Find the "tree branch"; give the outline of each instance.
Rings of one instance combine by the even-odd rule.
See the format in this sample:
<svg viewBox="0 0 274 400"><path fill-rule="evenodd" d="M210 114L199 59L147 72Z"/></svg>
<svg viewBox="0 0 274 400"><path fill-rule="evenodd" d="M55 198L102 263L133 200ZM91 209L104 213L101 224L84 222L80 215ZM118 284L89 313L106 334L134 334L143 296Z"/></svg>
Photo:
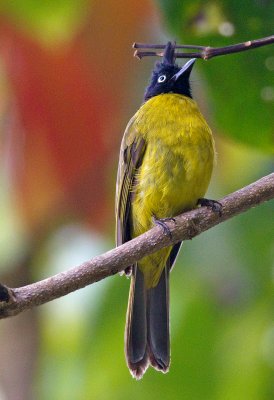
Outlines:
<svg viewBox="0 0 274 400"><path fill-rule="evenodd" d="M274 35L258 39L244 42L228 46L222 47L217 47L190 45L176 45L176 48L181 49L195 49L199 52L179 52L175 53L175 58L201 58L207 60L216 56L224 55L239 52L245 51L274 43ZM155 56L162 57L164 52L147 51L143 51L137 50L134 52L134 56L140 59L146 56ZM140 43L134 43L132 48L141 49L164 49L165 45L148 44Z"/></svg>
<svg viewBox="0 0 274 400"><path fill-rule="evenodd" d="M146 255L182 240L189 240L212 227L264 202L274 198L274 172L245 187L227 196L220 201L223 207L221 216L204 207L198 208L175 217L175 222L171 221L167 223L173 238L164 234L160 227L156 226L144 234L118 247L92 259L78 266L38 282L23 287L12 289L0 284L0 318L10 317L35 306L41 305L117 273Z"/></svg>

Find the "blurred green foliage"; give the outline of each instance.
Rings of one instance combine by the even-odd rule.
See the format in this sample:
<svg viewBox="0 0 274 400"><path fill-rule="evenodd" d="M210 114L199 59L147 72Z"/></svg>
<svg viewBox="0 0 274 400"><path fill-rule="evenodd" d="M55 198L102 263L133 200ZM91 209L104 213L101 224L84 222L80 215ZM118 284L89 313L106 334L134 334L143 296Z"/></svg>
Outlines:
<svg viewBox="0 0 274 400"><path fill-rule="evenodd" d="M33 382L35 398L43 400L119 400L123 399L142 400L268 400L274 398L274 363L273 264L274 248L273 237L273 202L261 206L214 228L191 241L185 243L171 278L171 336L172 360L170 372L166 375L149 369L141 382L136 382L131 378L124 359L123 340L129 281L117 275L40 308L40 352ZM218 58L197 65L198 75L192 81L198 96L214 131L218 154L218 162L207 197L219 198L269 173L273 168L273 161L269 155L274 124L273 99L270 92L273 87L273 45L252 51ZM273 28L273 1L261 0L235 1L157 0L158 5L170 39L175 36L180 42L218 46L270 35ZM32 35L48 39L60 28L61 37L69 37L72 27L80 23L79 14L84 18L87 2L59 1L37 2L29 0L23 1L1 2L0 10L25 26L30 22L33 28ZM44 265L43 274L47 276L76 264L115 245L113 237L109 238L109 232L97 240L87 235L87 246L80 245L79 238L82 234L73 231L74 243L63 233L61 243L52 236L48 237L34 264ZM129 104L139 105L135 87L145 87L146 81L131 82L127 76L128 92L125 120L131 111ZM140 29L146 41L152 41L150 27L141 22ZM141 65L136 62L134 79L145 63L154 63L143 60ZM109 193L109 209L113 208L114 192ZM113 70L113 78L119 74L119 70ZM106 140L113 140L113 131ZM109 38L109 50L114 36ZM133 37L129 42L140 39Z"/></svg>
<svg viewBox="0 0 274 400"><path fill-rule="evenodd" d="M88 6L88 0L80 0L76 1L72 0L47 0L42 2L38 2L34 0L13 0L11 1L0 1L0 12L4 13L10 17L12 21L22 27L47 45L56 45L67 41L75 34L77 29L82 22L87 12Z"/></svg>

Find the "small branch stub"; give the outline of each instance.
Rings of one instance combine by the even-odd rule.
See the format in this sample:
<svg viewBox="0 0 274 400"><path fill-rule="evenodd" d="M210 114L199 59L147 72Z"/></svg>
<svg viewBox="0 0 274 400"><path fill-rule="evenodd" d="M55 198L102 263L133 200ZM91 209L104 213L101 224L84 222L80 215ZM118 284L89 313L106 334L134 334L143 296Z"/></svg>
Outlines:
<svg viewBox="0 0 274 400"><path fill-rule="evenodd" d="M8 288L5 286L1 284L0 285L0 303L2 302L6 303L9 302L10 298Z"/></svg>
<svg viewBox="0 0 274 400"><path fill-rule="evenodd" d="M0 304L3 303L10 303L15 301L14 293L13 293L12 289L11 289L4 285L0 283ZM1 305L0 307L1 309Z"/></svg>

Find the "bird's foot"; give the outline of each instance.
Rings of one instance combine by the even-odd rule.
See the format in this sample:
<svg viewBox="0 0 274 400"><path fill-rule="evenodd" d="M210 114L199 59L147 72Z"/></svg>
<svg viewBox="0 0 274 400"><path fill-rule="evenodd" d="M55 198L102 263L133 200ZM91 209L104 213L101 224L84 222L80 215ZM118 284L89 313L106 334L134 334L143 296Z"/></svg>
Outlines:
<svg viewBox="0 0 274 400"><path fill-rule="evenodd" d="M205 206L212 209L211 210L215 213L218 213L220 217L222 214L222 204L219 202L215 200L203 198L199 198L201 199L198 199L197 205L204 206Z"/></svg>
<svg viewBox="0 0 274 400"><path fill-rule="evenodd" d="M168 226L167 227L166 222L173 221L175 224L175 218L171 217L158 219L156 216L154 216L152 217L154 225L159 225L163 230L164 233L169 236L170 239L172 239L172 235L170 230Z"/></svg>

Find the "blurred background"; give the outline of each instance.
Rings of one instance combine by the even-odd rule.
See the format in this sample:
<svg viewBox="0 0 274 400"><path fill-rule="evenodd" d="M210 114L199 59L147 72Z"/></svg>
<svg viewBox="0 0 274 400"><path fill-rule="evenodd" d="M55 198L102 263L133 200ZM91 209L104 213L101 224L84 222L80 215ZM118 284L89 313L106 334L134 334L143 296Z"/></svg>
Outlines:
<svg viewBox="0 0 274 400"><path fill-rule="evenodd" d="M109 249L114 247L114 195L119 146L126 124L139 106L155 60L150 58L139 61L133 57L131 46L134 41L160 43L176 39L178 43L221 46L274 34L274 4L272 0L223 1L213 0L133 0L129 1L65 0L38 2L34 0L0 1L0 281L11 286L21 286L65 270ZM170 372L165 376L150 369L139 383L131 378L124 359L123 340L129 281L119 276L112 277L46 305L1 322L0 335L0 400L156 399L215 400L268 400L274 398L274 315L273 311L274 251L273 202L261 206L220 225L185 244L171 278L171 329L172 362ZM273 45L246 52L197 62L192 78L194 96L213 130L217 145L218 161L207 196L217 199L273 171L274 95L274 49Z"/></svg>

